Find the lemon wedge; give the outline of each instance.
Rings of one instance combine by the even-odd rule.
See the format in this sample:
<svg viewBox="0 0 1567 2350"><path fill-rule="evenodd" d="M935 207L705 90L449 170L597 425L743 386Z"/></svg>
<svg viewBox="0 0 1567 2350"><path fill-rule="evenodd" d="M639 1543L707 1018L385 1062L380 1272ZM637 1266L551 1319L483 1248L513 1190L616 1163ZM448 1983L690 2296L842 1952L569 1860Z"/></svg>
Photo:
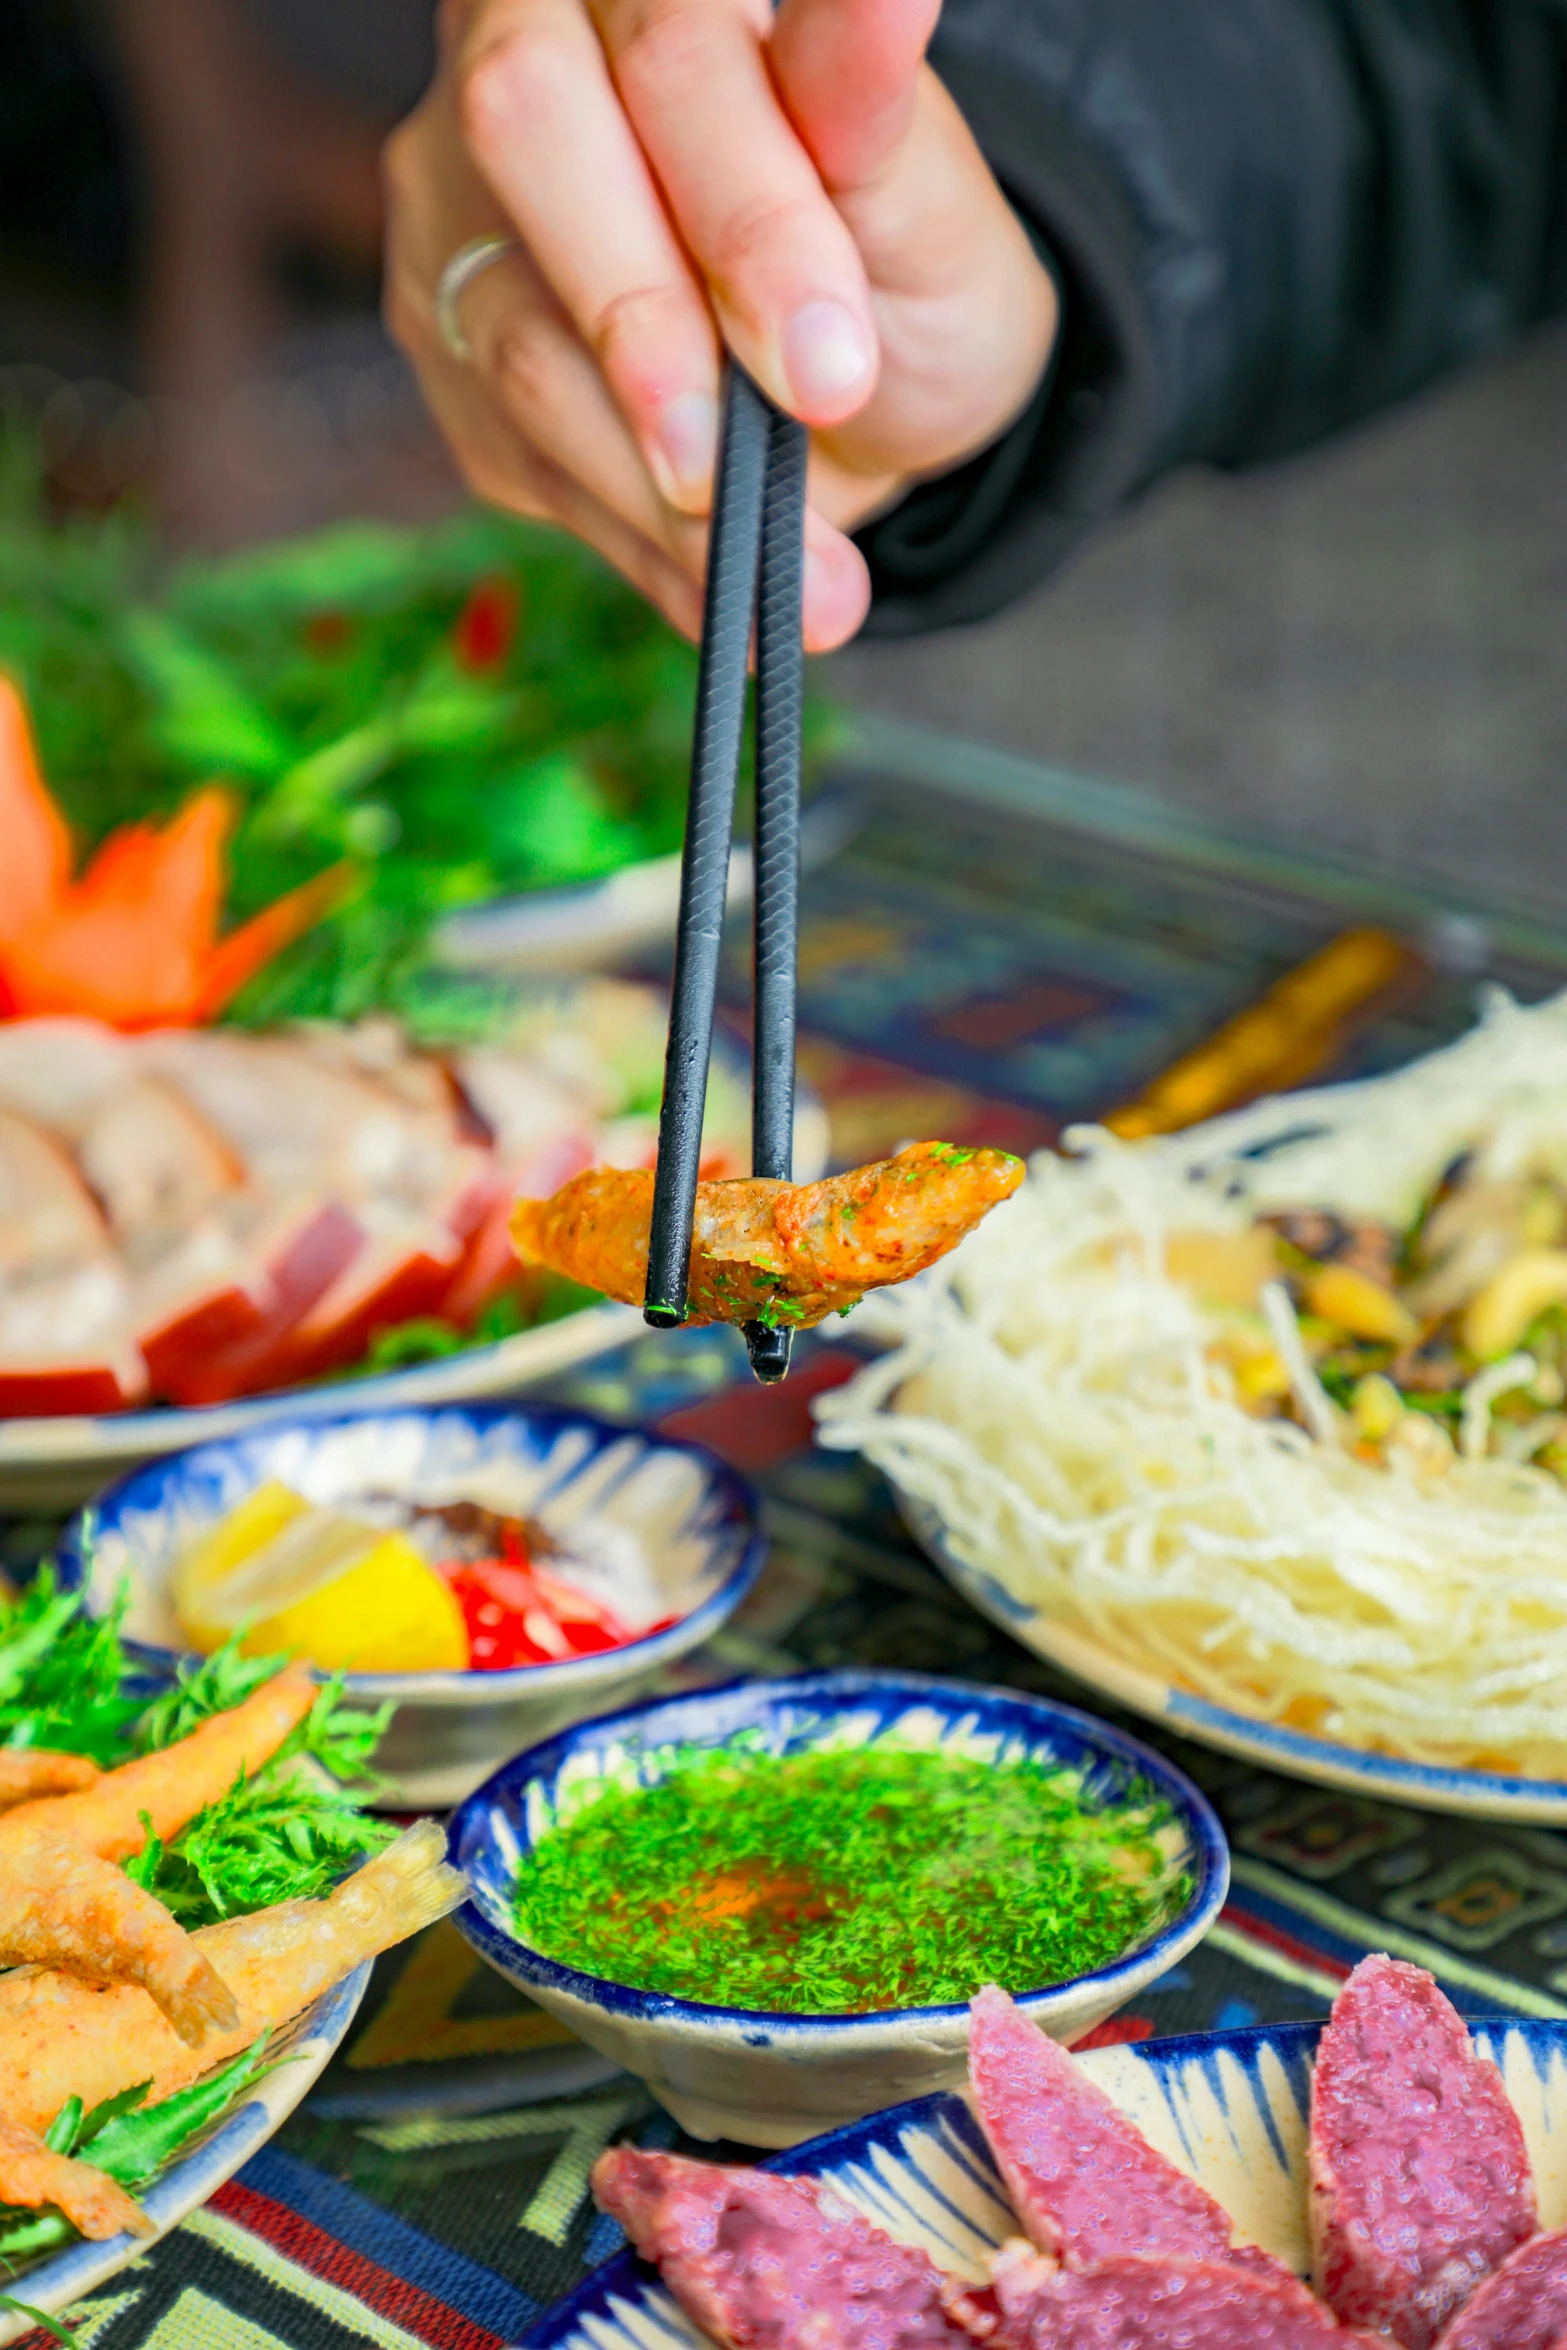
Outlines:
<svg viewBox="0 0 1567 2350"><path fill-rule="evenodd" d="M372 1672L466 1670L470 1653L463 1615L450 1589L407 1536L363 1524L330 1509L313 1507L279 1487L262 1487L186 1555L173 1579L181 1627L193 1644L208 1653L239 1632L244 1654L290 1651L326 1668Z"/></svg>
<svg viewBox="0 0 1567 2350"><path fill-rule="evenodd" d="M265 1548L284 1528L310 1511L309 1503L275 1479L260 1486L185 1551L175 1565L171 1580L172 1598L183 1633L204 1653L216 1648L229 1636L234 1618L226 1623L210 1615L207 1604L252 1556Z"/></svg>

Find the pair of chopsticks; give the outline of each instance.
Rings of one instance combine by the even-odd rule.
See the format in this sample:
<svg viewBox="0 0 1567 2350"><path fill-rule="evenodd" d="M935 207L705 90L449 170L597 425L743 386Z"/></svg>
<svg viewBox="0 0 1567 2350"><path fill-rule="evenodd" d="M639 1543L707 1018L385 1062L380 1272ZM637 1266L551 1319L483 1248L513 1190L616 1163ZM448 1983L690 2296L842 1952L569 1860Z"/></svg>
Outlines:
<svg viewBox="0 0 1567 2350"><path fill-rule="evenodd" d="M644 1307L649 1325L672 1328L684 1320L753 624L756 656L752 1163L755 1176L790 1180L793 1154L803 659L802 611L807 432L769 402L737 364L730 363L706 583L691 775ZM766 1384L783 1379L790 1363L790 1330L752 1321L744 1330L752 1370Z"/></svg>

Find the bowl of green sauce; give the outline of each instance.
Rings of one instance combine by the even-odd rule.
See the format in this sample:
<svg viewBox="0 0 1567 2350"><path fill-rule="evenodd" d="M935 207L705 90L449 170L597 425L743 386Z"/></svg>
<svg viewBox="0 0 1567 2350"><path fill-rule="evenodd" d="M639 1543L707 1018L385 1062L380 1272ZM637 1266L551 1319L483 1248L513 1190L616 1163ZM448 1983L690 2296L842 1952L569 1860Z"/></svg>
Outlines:
<svg viewBox="0 0 1567 2350"><path fill-rule="evenodd" d="M482 1956L599 2051L641 2078L691 2135L782 2148L909 2097L961 2086L966 2074L969 2000L988 1982L1009 1990L1039 2026L1066 2043L1080 2038L1180 1959L1213 1923L1228 1889L1228 1852L1218 1818L1190 1781L1148 1745L1075 1709L1021 1693L905 1674L841 1671L741 1683L635 1707L566 1729L503 1766L453 1817L450 1849L472 1892L456 1923Z"/></svg>

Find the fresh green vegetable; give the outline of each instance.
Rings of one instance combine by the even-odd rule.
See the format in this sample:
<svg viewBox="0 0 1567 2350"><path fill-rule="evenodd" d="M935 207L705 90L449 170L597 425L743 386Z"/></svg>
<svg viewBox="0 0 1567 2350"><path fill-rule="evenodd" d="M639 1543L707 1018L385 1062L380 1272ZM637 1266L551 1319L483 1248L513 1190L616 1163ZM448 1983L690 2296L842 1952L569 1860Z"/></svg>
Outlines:
<svg viewBox="0 0 1567 2350"><path fill-rule="evenodd" d="M253 1778L240 1774L224 1796L195 1816L166 1846L153 1833L125 1869L188 1926L327 1891L359 1859L392 1840L395 1828L360 1811L348 1783L362 1783L391 1708L369 1716L343 1705L340 1681L322 1686L309 1713ZM47 1565L15 1602L0 1608L0 1743L88 1753L105 1768L170 1745L243 1700L282 1666L282 1657L244 1658L233 1645L178 1672L174 1686L151 1701L121 1638L128 1591L98 1620L86 1615L80 1593L63 1593ZM149 2107L143 2081L85 2111L80 2097L68 2098L45 2135L51 2149L92 2163L133 2191L157 2176L188 2143L233 2108L265 2070L266 2036L198 2082ZM0 2266L9 2269L74 2241L77 2233L58 2210L0 2207ZM69 2343L71 2335L28 2306L0 2294L0 2307L20 2310Z"/></svg>
<svg viewBox="0 0 1567 2350"><path fill-rule="evenodd" d="M291 1898L316 1897L336 1882L356 1860L388 1843L396 1831L358 1808L391 1707L370 1714L344 1704L340 1679L321 1687L309 1712L255 1776L241 1776L219 1801L197 1814L166 1846L156 1837L126 1863L127 1872L191 1927ZM282 1667L283 1657L243 1657L234 1642L195 1665L181 1664L172 1687L149 1703L144 1682L120 1635L128 1596L123 1590L102 1618L88 1617L79 1594L60 1592L47 1565L12 1606L0 1608L0 1743L85 1753L105 1768L175 1743L212 1716L240 1703Z"/></svg>
<svg viewBox="0 0 1567 2350"><path fill-rule="evenodd" d="M1079 1775L1065 1768L879 1745L777 1757L739 1739L716 1749L682 1749L655 1758L655 1784L609 1783L588 1793L539 1840L520 1868L514 1906L520 1930L535 1948L586 1972L644 1989L765 2012L861 2012L965 2001L988 1982L1021 1992L1064 1981L1140 1945L1184 1896L1188 1880L1168 1866L1157 1839L1168 1812L1135 1785L1105 1804L1088 1798Z"/></svg>
<svg viewBox="0 0 1567 2350"><path fill-rule="evenodd" d="M678 847L683 822L696 654L593 557L565 537L477 510L429 530L347 523L300 542L160 571L154 544L123 515L62 525L47 515L30 451L0 443L0 663L20 676L31 702L46 772L88 848L129 818L170 813L196 783L226 782L244 809L232 856L232 915L242 918L324 868L347 860L359 880L337 912L252 984L232 1016L258 1023L298 1014L354 1015L391 1003L420 961L431 927L451 909L507 894L585 880ZM820 749L827 722L814 710L809 742Z"/></svg>
<svg viewBox="0 0 1567 2350"><path fill-rule="evenodd" d="M471 1348L487 1346L553 1322L602 1301L598 1294L551 1272L526 1299L515 1291L504 1292L485 1307L468 1329L437 1316L419 1317L377 1332L362 1360L337 1376L346 1379L380 1375L425 1362L445 1359Z"/></svg>
<svg viewBox="0 0 1567 2350"><path fill-rule="evenodd" d="M46 1564L12 1605L0 1605L0 1744L14 1748L36 1747L83 1754L107 1768L132 1753L131 1729L146 1707L146 1696L132 1687L134 1668L126 1656L120 1633L128 1595L122 1593L101 1619L86 1617L77 1594L59 1592L52 1570Z"/></svg>
<svg viewBox="0 0 1567 2350"><path fill-rule="evenodd" d="M280 1900L317 1897L337 1882L354 1862L390 1843L397 1830L363 1811L345 1782L363 1789L373 1753L394 1711L390 1704L371 1715L343 1705L340 1677L323 1684L309 1712L255 1776L240 1775L219 1801L203 1809L166 1845L150 1832L145 1847L124 1866L188 1928L265 1907ZM243 1658L232 1643L194 1667L182 1666L176 1686L149 1709L138 1724L137 1743L145 1751L173 1743L211 1715L235 1706L280 1668L283 1658Z"/></svg>

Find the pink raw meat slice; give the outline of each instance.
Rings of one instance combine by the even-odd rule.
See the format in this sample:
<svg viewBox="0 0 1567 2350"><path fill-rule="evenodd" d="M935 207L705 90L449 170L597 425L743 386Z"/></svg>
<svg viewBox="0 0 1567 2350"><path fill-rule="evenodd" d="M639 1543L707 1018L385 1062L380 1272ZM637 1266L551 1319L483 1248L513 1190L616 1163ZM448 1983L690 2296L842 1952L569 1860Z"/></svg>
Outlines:
<svg viewBox="0 0 1567 2350"><path fill-rule="evenodd" d="M896 2243L850 2208L823 2195L815 2181L711 2164L623 2145L601 2156L593 2171L592 2186L600 2206L620 2221L639 2254L657 2265L665 2282L692 2321L730 2350L965 2350L966 2337L944 2312L941 2295L951 2284L922 2252Z"/></svg>
<svg viewBox="0 0 1567 2350"><path fill-rule="evenodd" d="M1018 2217L1034 2243L1069 2266L1080 2267L1125 2254L1161 2254L1233 2265L1295 2281L1281 2263L1257 2247L1232 2247L1232 2224L1227 2214L1199 2183L1170 2164L1082 2073L1065 2051L1035 2028L998 1988L985 1988L971 2004L970 2075L983 2127Z"/></svg>
<svg viewBox="0 0 1567 2350"><path fill-rule="evenodd" d="M1560 2350L1567 2341L1567 2229L1536 2235L1514 2251L1498 2271L1479 2286L1439 2338L1438 2350Z"/></svg>
<svg viewBox="0 0 1567 2350"><path fill-rule="evenodd" d="M1471 2294L1538 2227L1534 2187L1521 2128L1497 2069L1476 2054L1463 2020L1426 1971L1380 1954L1361 1961L1341 1991L1317 2047L1311 2110L1311 2217L1315 2276L1325 2299L1344 2321L1388 2333L1407 2350L1426 2350Z"/></svg>
<svg viewBox="0 0 1567 2350"><path fill-rule="evenodd" d="M1231 2262L1120 2256L1081 2270L1061 2269L1009 2312L1004 2338L1011 2350L1374 2350L1367 2337L1345 2330L1303 2284L1278 2267L1273 2274L1239 2268Z"/></svg>

